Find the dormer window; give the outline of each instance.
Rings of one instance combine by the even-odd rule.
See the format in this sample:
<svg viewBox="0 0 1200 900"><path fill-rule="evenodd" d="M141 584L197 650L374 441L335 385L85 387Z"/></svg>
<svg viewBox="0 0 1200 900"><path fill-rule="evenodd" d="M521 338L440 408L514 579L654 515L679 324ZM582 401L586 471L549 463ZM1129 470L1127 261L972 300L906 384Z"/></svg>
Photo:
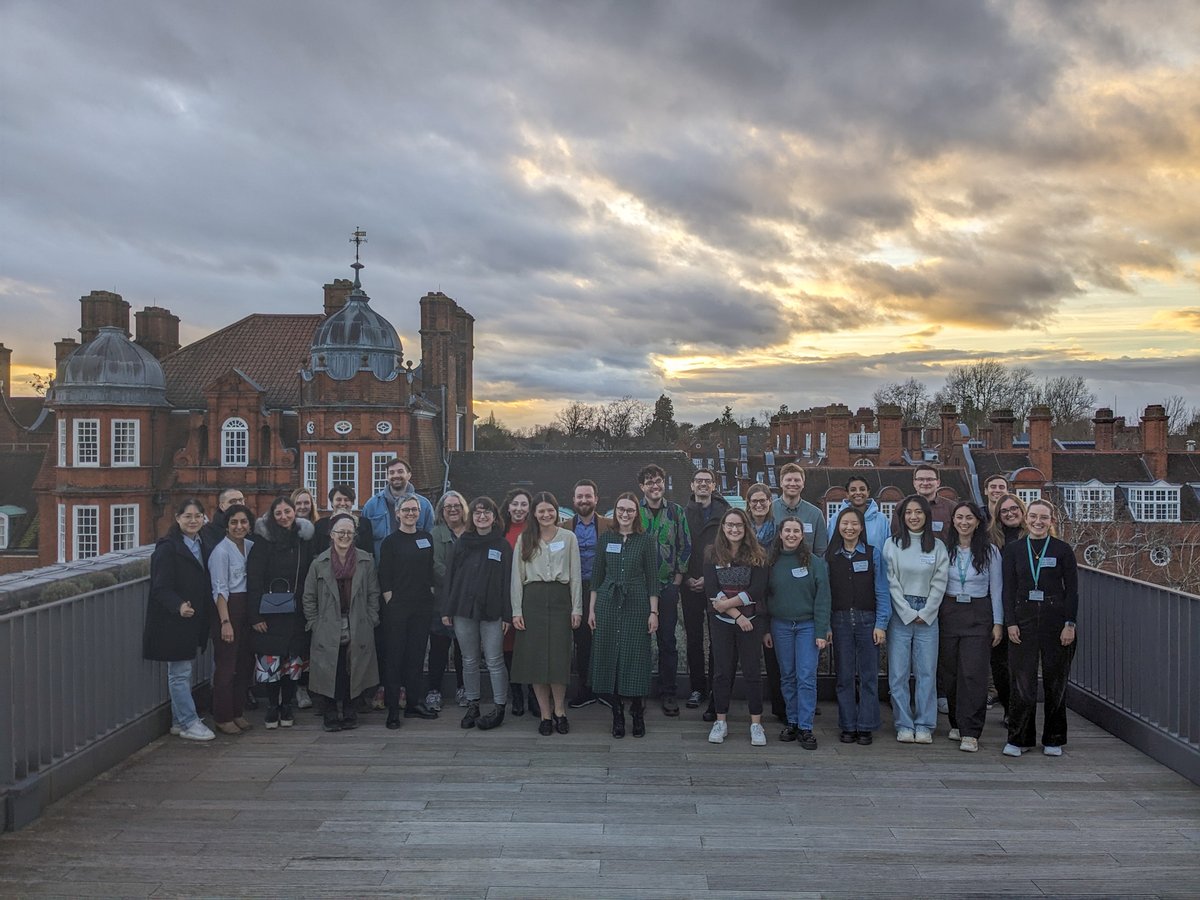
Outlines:
<svg viewBox="0 0 1200 900"><path fill-rule="evenodd" d="M248 465L248 439L249 429L245 420L237 417L228 418L223 424L221 431L221 465L228 467L244 467Z"/></svg>
<svg viewBox="0 0 1200 900"><path fill-rule="evenodd" d="M1132 518L1138 522L1180 522L1180 488L1160 481L1150 485L1123 484L1119 486L1125 491L1128 505Z"/></svg>
<svg viewBox="0 0 1200 900"><path fill-rule="evenodd" d="M1080 522L1105 522L1112 521L1114 517L1114 486L1104 484L1094 479L1086 484L1068 485L1061 486L1064 511L1068 518Z"/></svg>

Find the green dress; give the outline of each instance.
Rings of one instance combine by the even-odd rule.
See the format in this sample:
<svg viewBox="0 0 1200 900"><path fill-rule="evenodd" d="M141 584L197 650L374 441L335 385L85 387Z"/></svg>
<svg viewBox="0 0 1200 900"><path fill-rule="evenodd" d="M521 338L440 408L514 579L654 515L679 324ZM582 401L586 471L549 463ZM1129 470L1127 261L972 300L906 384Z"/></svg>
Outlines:
<svg viewBox="0 0 1200 900"><path fill-rule="evenodd" d="M626 697L640 697L649 694L651 671L651 636L648 632L650 609L649 597L658 588L658 560L653 536L645 533L622 536L618 531L608 531L598 538L593 565L591 584L597 595L595 609L596 628L593 634L591 665L591 684L594 691L601 694L617 693Z"/></svg>

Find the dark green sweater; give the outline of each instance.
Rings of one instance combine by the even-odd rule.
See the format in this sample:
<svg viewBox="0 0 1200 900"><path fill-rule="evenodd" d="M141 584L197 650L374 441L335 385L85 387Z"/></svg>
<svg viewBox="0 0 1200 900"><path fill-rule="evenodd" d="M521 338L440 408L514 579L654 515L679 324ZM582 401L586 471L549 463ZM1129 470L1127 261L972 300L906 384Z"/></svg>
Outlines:
<svg viewBox="0 0 1200 900"><path fill-rule="evenodd" d="M814 621L816 636L823 637L830 631L830 618L831 600L828 565L825 560L815 555L811 555L806 567L799 566L796 555L784 552L770 571L767 599L767 606L770 617L793 621ZM795 574L805 569L804 575Z"/></svg>

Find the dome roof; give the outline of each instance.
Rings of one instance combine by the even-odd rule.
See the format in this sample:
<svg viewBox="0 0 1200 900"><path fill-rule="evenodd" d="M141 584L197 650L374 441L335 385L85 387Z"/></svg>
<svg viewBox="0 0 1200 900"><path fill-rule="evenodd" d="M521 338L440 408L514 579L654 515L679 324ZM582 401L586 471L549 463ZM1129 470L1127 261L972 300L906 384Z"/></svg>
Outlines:
<svg viewBox="0 0 1200 900"><path fill-rule="evenodd" d="M76 350L64 361L53 390L54 404L103 404L167 406L165 376L159 361L148 351L131 340L121 327L103 325L94 339Z"/></svg>
<svg viewBox="0 0 1200 900"><path fill-rule="evenodd" d="M334 380L349 380L362 371L371 371L380 381L391 381L402 372L402 346L396 330L385 318L369 306L369 298L357 284L347 298L345 305L326 319L317 330L311 345L311 373L324 372Z"/></svg>

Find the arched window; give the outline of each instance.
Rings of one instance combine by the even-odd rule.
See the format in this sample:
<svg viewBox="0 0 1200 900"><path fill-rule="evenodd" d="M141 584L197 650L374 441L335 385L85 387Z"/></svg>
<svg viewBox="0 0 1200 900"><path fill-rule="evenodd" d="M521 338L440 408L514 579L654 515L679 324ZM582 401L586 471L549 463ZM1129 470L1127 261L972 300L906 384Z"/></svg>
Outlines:
<svg viewBox="0 0 1200 900"><path fill-rule="evenodd" d="M221 432L222 450L221 466L237 466L244 467L248 465L248 426L245 420L237 417L231 417L223 423Z"/></svg>
<svg viewBox="0 0 1200 900"><path fill-rule="evenodd" d="M854 462L854 467L874 467L873 461L869 458L860 458Z"/></svg>

